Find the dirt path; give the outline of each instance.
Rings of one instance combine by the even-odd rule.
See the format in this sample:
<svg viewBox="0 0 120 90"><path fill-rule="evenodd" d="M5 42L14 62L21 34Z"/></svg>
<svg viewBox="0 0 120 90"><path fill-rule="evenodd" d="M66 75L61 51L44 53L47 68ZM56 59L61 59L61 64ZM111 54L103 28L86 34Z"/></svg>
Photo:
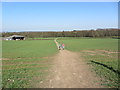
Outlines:
<svg viewBox="0 0 120 90"><path fill-rule="evenodd" d="M103 87L101 86L99 81L100 79L96 77L95 73L93 72L91 72L90 67L85 61L81 58L79 53L72 52L67 50L60 50L58 54L54 57L53 68L51 70L52 73L48 78L47 84L43 87L48 88L99 88ZM58 46L58 44L55 39L56 46L57 44Z"/></svg>

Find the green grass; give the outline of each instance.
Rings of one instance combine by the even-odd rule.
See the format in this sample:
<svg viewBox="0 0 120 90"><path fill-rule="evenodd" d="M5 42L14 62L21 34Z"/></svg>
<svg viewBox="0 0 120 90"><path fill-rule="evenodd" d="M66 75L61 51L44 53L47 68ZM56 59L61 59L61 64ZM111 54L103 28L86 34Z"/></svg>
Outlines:
<svg viewBox="0 0 120 90"><path fill-rule="evenodd" d="M2 70L2 87L5 88L34 88L34 86L36 83L40 83L40 81L43 81L48 74L47 70L48 71L51 66L51 62L48 58L44 58L44 57L48 57L55 54L58 51L56 46L53 40L26 40L24 41L3 41L2 46L2 54L3 60L2 65L3 63Z"/></svg>
<svg viewBox="0 0 120 90"><path fill-rule="evenodd" d="M46 58L42 58L44 57L48 57L57 53L57 48L53 40L27 40L23 41L3 41L2 48L2 58L7 60L3 60L2 64L3 64L2 68L3 70L2 74L3 78L2 76L3 83L2 81L2 86L6 88L34 88L35 83L39 83L44 80L46 75L48 75L48 72L47 72L51 65L52 64L50 60ZM92 61L100 63L109 66L107 67L112 67L113 69L117 71L118 69L118 57L117 53L109 53L97 50L105 50L111 52L116 52L118 49L118 39L104 38L67 38L59 37L57 41L61 43L65 43L66 49L73 51L75 51L80 52L85 60L92 65L93 65L93 70L102 78L103 78L102 82L104 82L102 84L107 86L110 87L117 87L118 85L118 81L117 83L118 77L117 79L117 74L111 70L103 66L92 62ZM95 51L93 52L85 52L87 51ZM89 55L92 54L94 55Z"/></svg>
<svg viewBox="0 0 120 90"><path fill-rule="evenodd" d="M97 38L86 38L88 39L84 38L86 39L82 38L80 39L69 39L59 40L57 41L61 43L64 42L66 46L66 49L68 49L72 51L75 51L88 50L101 49L106 50L110 51L108 50L117 51L118 49L118 39L116 39L106 38L108 39L100 38L95 39Z"/></svg>
<svg viewBox="0 0 120 90"><path fill-rule="evenodd" d="M55 44L53 40L46 40L48 41L44 40L37 40L39 41L35 40L27 40L25 41L3 41L2 44L3 42L2 53L2 57L5 58L19 58L23 57L21 58L26 57L44 57L50 55L51 55L55 52L57 51L56 45Z"/></svg>
<svg viewBox="0 0 120 90"><path fill-rule="evenodd" d="M39 39L44 40L51 40L57 38L55 37L49 37L47 38L42 37L38 38L29 38L26 40L31 40L35 39L36 40L41 40Z"/></svg>
<svg viewBox="0 0 120 90"><path fill-rule="evenodd" d="M118 73L116 73L112 70L118 71L118 53L112 53L113 52L117 52L118 50L118 39L104 38L81 38L77 39L73 38L74 39L67 39L59 40L58 38L58 42L61 43L65 43L66 49L73 51L79 52L81 53L83 58L89 63L93 66L93 70L97 73L96 74L102 78L102 84L108 87L117 87L119 86L118 81ZM109 53L110 51L111 53Z"/></svg>
<svg viewBox="0 0 120 90"><path fill-rule="evenodd" d="M43 68L34 68L35 67L31 68L25 68L15 69L3 70L3 76L4 74L3 79L3 87L8 88L29 88L27 87L31 88L29 87L34 87L33 84L33 80L35 84L37 80L38 82L38 80L41 81L44 79L45 75L47 75L47 73L41 71L40 73L40 70L42 69L43 71ZM42 79L38 79L34 80L34 77L40 78ZM48 69L47 67L46 69ZM45 67L44 68L45 70Z"/></svg>

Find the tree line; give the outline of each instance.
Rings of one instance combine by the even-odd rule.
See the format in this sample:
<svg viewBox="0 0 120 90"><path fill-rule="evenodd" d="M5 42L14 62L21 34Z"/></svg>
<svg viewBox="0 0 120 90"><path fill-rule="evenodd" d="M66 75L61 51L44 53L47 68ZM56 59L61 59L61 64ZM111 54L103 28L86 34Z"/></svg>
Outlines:
<svg viewBox="0 0 120 90"><path fill-rule="evenodd" d="M33 38L46 37L44 38L51 37L114 37L112 36L116 37L114 36L120 36L119 32L120 30L120 29L99 29L95 30L77 30L69 31L55 32L4 32L2 33L2 37L8 37L12 35L20 35L24 36L28 38Z"/></svg>

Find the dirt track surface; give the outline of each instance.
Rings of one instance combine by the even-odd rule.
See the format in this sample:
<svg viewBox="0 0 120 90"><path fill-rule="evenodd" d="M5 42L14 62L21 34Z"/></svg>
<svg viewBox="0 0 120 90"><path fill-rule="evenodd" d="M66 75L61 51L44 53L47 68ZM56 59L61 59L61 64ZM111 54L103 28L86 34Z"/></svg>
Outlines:
<svg viewBox="0 0 120 90"><path fill-rule="evenodd" d="M49 75L47 80L46 82L48 83L45 83L44 88L102 88L102 86L101 86L99 81L101 80L95 76L97 75L93 72L91 72L90 66L80 57L80 53L73 52L66 50L60 50L58 54L55 57L54 55L53 66L51 70L50 69L51 75ZM55 42L58 46L58 44L55 39Z"/></svg>

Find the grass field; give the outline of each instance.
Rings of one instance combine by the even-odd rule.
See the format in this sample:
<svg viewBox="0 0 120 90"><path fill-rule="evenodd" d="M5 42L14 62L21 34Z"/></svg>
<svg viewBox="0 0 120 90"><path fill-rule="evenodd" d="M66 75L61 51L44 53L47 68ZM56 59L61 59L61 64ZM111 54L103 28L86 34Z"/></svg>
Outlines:
<svg viewBox="0 0 120 90"><path fill-rule="evenodd" d="M50 37L46 38L28 38L28 40L54 40L56 38L54 37Z"/></svg>
<svg viewBox="0 0 120 90"><path fill-rule="evenodd" d="M104 39L106 38L81 38L75 39L71 38L73 39L68 39L58 40L58 42L62 43L63 41L66 45L66 49L68 49L72 51L77 51L86 50L90 50L101 49L111 51L118 51L118 39L114 39L108 38Z"/></svg>
<svg viewBox="0 0 120 90"><path fill-rule="evenodd" d="M83 57L88 63L89 64L93 66L93 70L95 70L96 74L102 78L103 85L110 87L118 87L119 83L118 85L118 75L120 74L118 70L118 39L104 38L80 38L82 39L78 38L80 39L67 39L59 40L58 38L58 42L61 43L65 43L66 49L73 51L76 51L81 53Z"/></svg>
<svg viewBox="0 0 120 90"><path fill-rule="evenodd" d="M2 68L2 72L3 78L2 76L3 84L3 88L34 88L36 84L37 83L41 83L46 77L47 74L48 76L48 71L52 64L51 60L48 57L53 55L58 52L57 48L54 42L54 40L25 40L23 41L3 41L2 44L2 57L3 59L2 64L3 64ZM80 52L82 57L86 60L88 64L93 66L93 70L97 73L98 77L99 75L102 79L103 85L105 85L109 87L117 87L118 85L118 76L119 72L118 71L118 39L104 38L58 38L57 42L58 41L60 43L65 43L66 48L64 49L67 49L71 51Z"/></svg>
<svg viewBox="0 0 120 90"><path fill-rule="evenodd" d="M3 88L26 88L35 87L35 84L38 82L42 82L42 80L44 80L46 75L48 74L48 70L51 65L51 61L48 58L48 57L57 53L57 49L55 44L53 40L27 40L23 41L3 41L2 44L2 59L3 57L2 65L3 63L2 70L2 76Z"/></svg>

